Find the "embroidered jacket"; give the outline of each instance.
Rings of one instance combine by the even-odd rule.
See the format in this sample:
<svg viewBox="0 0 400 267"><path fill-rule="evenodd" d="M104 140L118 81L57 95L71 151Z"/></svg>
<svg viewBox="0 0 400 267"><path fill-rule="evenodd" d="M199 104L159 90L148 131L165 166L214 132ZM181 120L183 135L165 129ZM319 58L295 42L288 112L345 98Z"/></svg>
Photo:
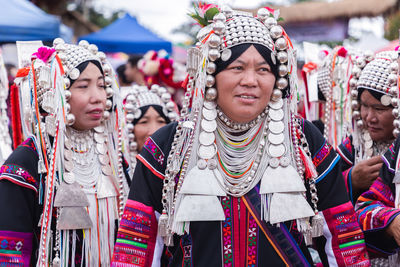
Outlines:
<svg viewBox="0 0 400 267"><path fill-rule="evenodd" d="M387 256L393 254L398 250L398 246L394 240L394 238L386 234L386 229L396 216L400 215L400 209L395 209L394 206L395 188L393 181L395 170L396 159L398 155L400 147L400 138L396 140L382 157L384 163L378 178L372 185L369 190L362 194L357 201L356 208L359 223L364 232L367 246L369 250L379 256Z"/></svg>
<svg viewBox="0 0 400 267"><path fill-rule="evenodd" d="M241 198L229 196L221 197L220 201L225 213L226 221L206 221L190 222L190 232L182 236L174 236L174 246L164 250L171 257L164 259L163 264L170 266L309 266L314 264L302 236L297 230L295 221L285 222L276 227L262 221L259 215L259 197L258 186ZM117 236L112 266L150 266L153 256L157 226L155 212L162 213L161 199L166 160L174 136L176 124L170 124L157 132L145 142L145 146L138 158L129 197ZM323 264L327 266L370 266L362 233L358 225L353 208L348 198L338 165L339 157L329 144L327 144L317 129L308 122L304 121L303 128L308 141L319 176L317 182L319 202L318 207L324 217L324 236L314 240Z"/></svg>

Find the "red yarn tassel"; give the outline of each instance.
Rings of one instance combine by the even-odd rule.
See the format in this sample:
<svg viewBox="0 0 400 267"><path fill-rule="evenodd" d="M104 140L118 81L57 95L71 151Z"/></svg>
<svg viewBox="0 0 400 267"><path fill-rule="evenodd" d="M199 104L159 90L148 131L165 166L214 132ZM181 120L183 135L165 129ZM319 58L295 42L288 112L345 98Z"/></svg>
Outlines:
<svg viewBox="0 0 400 267"><path fill-rule="evenodd" d="M22 134L21 119L20 114L19 93L19 89L17 85L13 84L10 88L10 102L11 114L12 128L13 148L15 149L18 145L22 143Z"/></svg>
<svg viewBox="0 0 400 267"><path fill-rule="evenodd" d="M300 148L300 155L302 160L304 164L305 170L305 175L306 179L316 178L318 175L314 165L311 159L307 156L302 148Z"/></svg>

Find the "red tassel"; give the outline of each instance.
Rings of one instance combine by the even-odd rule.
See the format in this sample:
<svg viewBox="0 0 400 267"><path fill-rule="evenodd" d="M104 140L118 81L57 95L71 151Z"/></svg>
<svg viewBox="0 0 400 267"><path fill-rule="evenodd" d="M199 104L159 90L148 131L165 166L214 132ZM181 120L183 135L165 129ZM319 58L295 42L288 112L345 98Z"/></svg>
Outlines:
<svg viewBox="0 0 400 267"><path fill-rule="evenodd" d="M305 153L301 147L300 149L300 155L302 160L304 164L305 170L305 175L306 179L316 178L318 175L316 171L315 167L313 163L309 157L305 155Z"/></svg>
<svg viewBox="0 0 400 267"><path fill-rule="evenodd" d="M346 57L348 51L343 47L342 47L338 50L337 55L342 57Z"/></svg>
<svg viewBox="0 0 400 267"><path fill-rule="evenodd" d="M17 85L13 84L10 88L10 102L11 114L12 128L13 148L15 149L18 145L22 143L22 131L20 114L19 95L19 89Z"/></svg>

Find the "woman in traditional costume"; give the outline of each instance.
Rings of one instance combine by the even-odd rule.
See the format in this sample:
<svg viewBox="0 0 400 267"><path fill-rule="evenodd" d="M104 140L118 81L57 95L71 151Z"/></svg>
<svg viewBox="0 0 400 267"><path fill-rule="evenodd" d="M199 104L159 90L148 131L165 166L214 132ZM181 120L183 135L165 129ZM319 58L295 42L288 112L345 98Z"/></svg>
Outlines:
<svg viewBox="0 0 400 267"><path fill-rule="evenodd" d="M122 101L118 98L116 82L111 67L107 62L104 53L98 51L96 46L83 41L78 45L65 44L61 39L55 39L53 48L41 47L32 57L32 63L18 83L20 87L22 128L25 135L30 135L10 156L1 168L0 181L0 212L0 240L1 246L0 265L11 266L105 266L110 266L118 220L123 211L124 193L127 189L122 152L122 131L120 121Z"/></svg>
<svg viewBox="0 0 400 267"><path fill-rule="evenodd" d="M375 57L368 53L354 58L355 64L352 69L352 77L349 83L351 89L352 103L352 112L354 129L351 135L343 140L342 144L338 146L337 150L341 157L342 161L343 176L348 190L351 201L355 204L359 196L368 189L378 176L382 163L381 157L393 142L399 131L399 121L394 116L398 117L398 109L393 109L397 102L397 74L398 70L397 55L397 51L386 51L378 53Z"/></svg>
<svg viewBox="0 0 400 267"><path fill-rule="evenodd" d="M281 26L277 25L277 12L266 8L259 9L256 19L249 13L208 6L194 16L208 24L198 34L199 44L189 50L187 66L189 76L183 109L178 123L172 123L156 132L139 155L131 189L118 232L113 258L113 266L150 266L153 256L156 234L163 236L167 252L171 255L169 266L296 266L311 266L313 262L307 247L314 240L324 264L344 266L348 265L369 266L362 233L355 219L353 207L348 198L338 164L339 157L312 124L296 116L296 66L295 53L288 37ZM157 221L155 213L161 214Z"/></svg>

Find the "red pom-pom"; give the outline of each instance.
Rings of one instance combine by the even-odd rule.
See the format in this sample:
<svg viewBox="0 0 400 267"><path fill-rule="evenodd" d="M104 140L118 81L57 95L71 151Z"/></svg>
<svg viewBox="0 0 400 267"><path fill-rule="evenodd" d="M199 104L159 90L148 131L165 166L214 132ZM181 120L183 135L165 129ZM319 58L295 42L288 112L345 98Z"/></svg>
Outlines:
<svg viewBox="0 0 400 267"><path fill-rule="evenodd" d="M346 50L343 46L338 50L338 53L337 51L338 56L345 57L346 57L348 50L347 52L347 48Z"/></svg>

